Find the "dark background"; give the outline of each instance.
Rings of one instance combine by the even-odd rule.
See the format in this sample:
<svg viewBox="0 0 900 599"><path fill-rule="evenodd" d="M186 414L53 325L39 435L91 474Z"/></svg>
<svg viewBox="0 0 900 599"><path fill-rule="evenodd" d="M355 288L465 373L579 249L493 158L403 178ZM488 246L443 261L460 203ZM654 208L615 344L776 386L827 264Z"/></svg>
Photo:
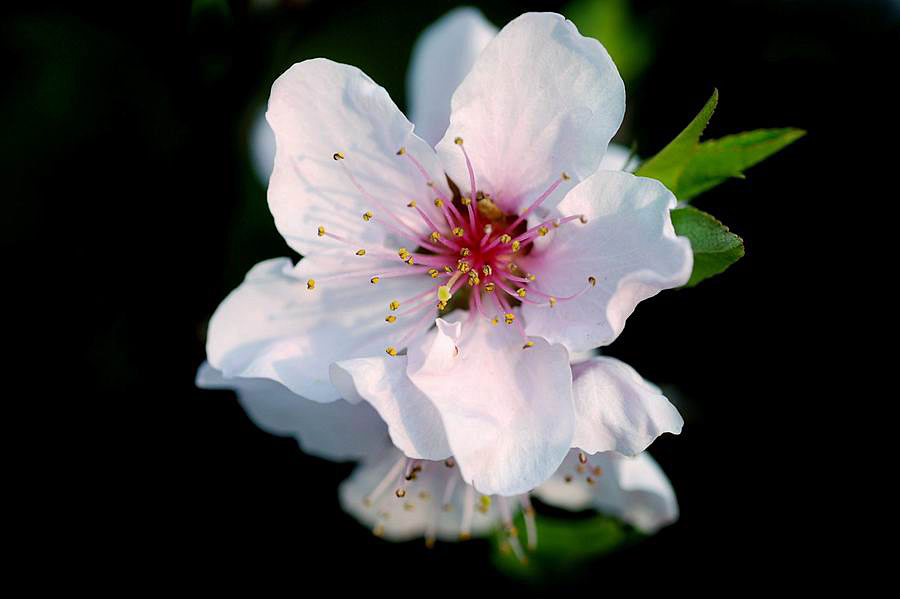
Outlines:
<svg viewBox="0 0 900 599"><path fill-rule="evenodd" d="M352 468L305 457L292 440L273 437L255 428L229 393L195 390L193 376L204 357L204 327L214 308L253 263L289 252L275 230L247 155L249 126L272 81L293 62L319 55L360 66L404 106L404 75L417 33L455 3L400 4L309 1L258 10L246 4L125 2L110 6L25 4L5 9L0 31L6 84L0 103L2 127L4 293L17 361L7 362L7 380L28 383L8 404L7 428L28 438L19 450L46 460L14 460L32 492L19 521L29 529L21 554L41 560L61 556L79 579L97 582L121 575L143 588L186 576L198 583L285 583L300 592L317 584L338 592L431 593L441 588L479 592L512 584L490 567L488 543L442 544L429 553L417 542L394 546L376 539L337 506L335 488ZM859 183L884 148L876 139L895 120L884 92L896 62L897 2L729 1L712 2L632 2L635 18L651 35L656 48L649 68L628 86L628 116L620 141L649 156L675 136L718 86L722 98L707 133L708 138L760 127L800 126L808 135L778 155L696 200L746 240L747 256L728 271L689 290L667 292L641 305L609 352L671 390L688 423L680 437L662 436L651 448L675 486L682 512L680 521L646 541L598 561L585 575L564 581L603 593L616 588L711 584L715 573L744 586L795 573L795 557L839 525L813 509L831 501L828 478L819 478L812 455L830 436L817 419L837 398L811 392L800 366L823 340L820 331L843 317L824 306L843 277L822 279L824 256L847 220L846 209L871 191ZM563 10L564 3L477 3L500 26L526 9Z"/></svg>

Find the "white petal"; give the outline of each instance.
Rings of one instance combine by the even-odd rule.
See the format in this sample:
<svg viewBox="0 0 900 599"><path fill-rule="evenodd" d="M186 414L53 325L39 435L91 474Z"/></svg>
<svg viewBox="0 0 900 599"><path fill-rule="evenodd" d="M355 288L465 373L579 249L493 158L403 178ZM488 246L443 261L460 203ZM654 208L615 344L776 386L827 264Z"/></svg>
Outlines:
<svg viewBox="0 0 900 599"><path fill-rule="evenodd" d="M445 187L444 176L431 146L412 133L413 128L384 90L358 69L323 59L312 59L294 65L274 83L266 116L277 138L275 162L267 197L278 229L291 247L304 255L345 250L347 246L327 237L317 237L318 225L368 248L394 242L396 235L375 222L365 222L360 216L371 210L377 218L392 223L389 213L413 227L417 234L428 233L425 224L406 204L413 199L419 200L426 211L435 210L428 201L432 193L410 160L395 153L402 147L419 161L438 185ZM348 170L369 195L368 199L356 188L347 174ZM343 152L345 160L332 159L336 152Z"/></svg>
<svg viewBox="0 0 900 599"><path fill-rule="evenodd" d="M513 495L526 492L548 478L557 467L571 445L574 422L571 392L571 372L566 351L562 346L549 344L542 339L533 337L534 347L523 349L523 340L512 325L493 326L485 319L477 316L464 325L458 346L448 341L450 328L439 328L438 342L419 348L411 347L408 374L417 387L424 392L440 412L449 443L464 478L483 494ZM427 350L430 354L423 358L416 354Z"/></svg>
<svg viewBox="0 0 900 599"><path fill-rule="evenodd" d="M613 450L626 455L635 455L643 451L660 435L665 432L680 434L684 422L677 410L660 392L658 388L649 384L632 368L619 360L607 357L596 357L588 361L572 366L574 380L573 387L576 419L573 446L579 447L590 453Z"/></svg>
<svg viewBox="0 0 900 599"><path fill-rule="evenodd" d="M612 171L619 171L632 172L638 163L636 160L629 164L629 160L632 156L631 150L619 144L611 143L603 157L597 170Z"/></svg>
<svg viewBox="0 0 900 599"><path fill-rule="evenodd" d="M318 256L303 258L295 268L287 258L264 261L251 269L244 282L223 301L210 321L207 345L208 361L228 377L268 378L282 383L295 393L316 401L332 401L341 397L329 380L329 365L336 360L379 355L416 327L419 317L400 317L392 325L385 321L389 303L394 300L402 301L431 286L433 282L427 275L397 278L386 278L374 286L368 281L384 263L373 257L352 255L348 258L335 256ZM362 268L372 268L350 278L327 280L326 276ZM308 279L318 280L313 290L307 289ZM390 268L403 265L397 260Z"/></svg>
<svg viewBox="0 0 900 599"><path fill-rule="evenodd" d="M339 494L342 507L365 525L373 529L380 527L379 532L387 539L394 541L405 541L433 534L435 538L444 541L459 541L465 496L465 484L459 478L459 468L448 468L439 462L422 462L424 468L413 481L407 482L396 476L378 497L372 497L373 492L403 457L397 450L392 449L380 454L373 454L371 459L358 466L350 477L340 485ZM472 510L471 534L478 537L487 534L498 526L500 515L495 506L486 513ZM398 498L394 492L402 485L406 492L404 498ZM448 495L446 494L450 480L455 479Z"/></svg>
<svg viewBox="0 0 900 599"><path fill-rule="evenodd" d="M371 404L388 426L390 437L394 444L409 457L418 459L441 460L451 455L439 413L424 394L412 384L406 374L407 356L385 357L363 358L338 362L331 365L331 380L342 395L359 396Z"/></svg>
<svg viewBox="0 0 900 599"><path fill-rule="evenodd" d="M451 96L470 70L479 54L497 33L497 28L483 17L479 10L469 7L460 7L448 13L427 28L420 36L413 49L407 84L410 97L410 114L418 135L433 146L442 138L449 124Z"/></svg>
<svg viewBox="0 0 900 599"><path fill-rule="evenodd" d="M267 185L273 168L275 153L275 137L265 117L265 110L261 110L254 118L250 135L250 145L252 165L257 176L263 185Z"/></svg>
<svg viewBox="0 0 900 599"><path fill-rule="evenodd" d="M529 334L542 336L552 342L564 343L570 351L577 352L611 343L623 329L626 320L639 302L655 295L661 290L682 285L690 278L693 260L690 244L686 237L676 237L669 213L675 204L675 197L658 181L620 172L600 171L583 182L566 195L558 210L564 216L584 214L588 220L586 225L577 221L564 224L543 240L520 264L538 276L537 288L558 297L570 296L584 289L590 276L596 278L596 286L574 300L559 302L553 309L524 304L523 311Z"/></svg>
<svg viewBox="0 0 900 599"><path fill-rule="evenodd" d="M566 183L566 188L597 170L609 142L621 123L625 107L624 85L606 50L594 39L581 36L574 25L559 15L548 13L528 13L517 18L504 27L479 56L469 74L453 95L450 126L436 149L449 175L463 189L468 191L469 179L461 151L453 139L461 136L476 172L478 189L491 192L499 206L509 213L517 211L533 201L565 171L573 180ZM558 189L542 206L552 208L564 194Z"/></svg>
<svg viewBox="0 0 900 599"><path fill-rule="evenodd" d="M534 494L543 502L569 510L576 511L592 508L621 519L646 533L653 533L661 527L676 521L679 513L674 490L659 466L646 452L632 458L609 452L589 456L583 472L578 473L578 450L574 448L566 458L563 464L553 477L535 490ZM600 468L601 474L595 474L595 468ZM594 483L586 482L589 476Z"/></svg>
<svg viewBox="0 0 900 599"><path fill-rule="evenodd" d="M603 501L603 497L598 497L598 508L617 513L627 522L648 533L652 533L663 526L673 523L678 519L679 511L675 493L670 482L662 470L649 454L645 452L633 458L617 457L619 484L623 491L623 500L617 504Z"/></svg>
<svg viewBox="0 0 900 599"><path fill-rule="evenodd" d="M253 422L262 429L272 434L295 437L303 450L310 455L338 461L358 459L382 451L390 445L385 425L375 411L365 403L354 405L341 400L326 404L313 402L294 394L282 385L267 379L227 378L205 362L198 371L196 381L199 387L211 389L234 389L239 401Z"/></svg>

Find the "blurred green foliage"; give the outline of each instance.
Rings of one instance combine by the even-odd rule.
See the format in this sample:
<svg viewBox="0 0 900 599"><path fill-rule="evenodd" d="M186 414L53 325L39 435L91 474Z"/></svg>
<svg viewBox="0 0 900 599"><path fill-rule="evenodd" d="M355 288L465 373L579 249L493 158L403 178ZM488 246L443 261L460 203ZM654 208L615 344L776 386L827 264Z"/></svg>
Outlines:
<svg viewBox="0 0 900 599"><path fill-rule="evenodd" d="M575 23L581 33L599 40L607 50L615 63L627 87L638 79L652 61L654 50L653 40L646 26L636 19L632 12L629 0L574 0L563 9L564 15Z"/></svg>
<svg viewBox="0 0 900 599"><path fill-rule="evenodd" d="M505 532L499 532L492 537L492 560L497 569L508 576L529 583L552 583L564 578L576 575L595 559L639 541L647 536L612 516L597 515L584 519L563 519L536 514L537 532L537 546L534 550L525 549L525 561L520 560L511 549ZM527 541L523 516L519 514L514 523L517 537L524 547Z"/></svg>
<svg viewBox="0 0 900 599"><path fill-rule="evenodd" d="M674 193L679 202L684 203L730 178L744 178L743 171L770 156L806 134L803 130L791 128L763 129L736 134L700 143L699 141L717 106L719 97L718 90L714 90L713 94L701 110L681 133L654 156L640 165L635 174L657 179ZM743 240L711 215L691 207L684 207L672 211L673 225L677 234L690 239L694 255L693 272L686 286L692 286L725 270L745 254Z"/></svg>

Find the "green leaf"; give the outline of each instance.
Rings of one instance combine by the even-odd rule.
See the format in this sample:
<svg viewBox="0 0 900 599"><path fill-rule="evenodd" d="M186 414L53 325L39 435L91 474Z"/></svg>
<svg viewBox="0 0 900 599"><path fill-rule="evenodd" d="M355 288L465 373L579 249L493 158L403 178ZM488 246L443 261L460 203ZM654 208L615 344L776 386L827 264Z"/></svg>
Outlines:
<svg viewBox="0 0 900 599"><path fill-rule="evenodd" d="M599 515L586 519L560 519L538 515L536 519L538 541L536 550L525 549L526 562L520 561L509 548L504 533L499 533L493 537L493 564L502 572L511 577L530 582L551 582L583 567L592 560L644 538L644 534L615 518ZM515 524L519 532L517 537L524 546L527 540L523 519L520 513Z"/></svg>
<svg viewBox="0 0 900 599"><path fill-rule="evenodd" d="M693 207L685 207L672 210L671 217L676 233L681 236L686 236L691 242L694 258L693 272L686 286L693 286L701 281L724 271L744 255L744 247L742 239L729 231L727 227L710 215Z"/></svg>
<svg viewBox="0 0 900 599"><path fill-rule="evenodd" d="M683 131L657 154L642 164L635 173L636 175L650 177L660 181L671 190L676 193L678 181L687 166L697 151L699 139L710 119L718 103L718 91L716 88L711 97L697 115Z"/></svg>
<svg viewBox="0 0 900 599"><path fill-rule="evenodd" d="M609 53L627 87L639 77L650 63L654 53L653 38L647 30L633 15L629 0L573 0L564 7L563 14L576 24L581 34L599 40Z"/></svg>
<svg viewBox="0 0 900 599"><path fill-rule="evenodd" d="M707 141L698 146L678 181L676 195L680 201L687 201L731 177L744 178L743 171L770 156L805 135L805 131L793 128L781 128L779 129L761 129L727 136L719 139Z"/></svg>

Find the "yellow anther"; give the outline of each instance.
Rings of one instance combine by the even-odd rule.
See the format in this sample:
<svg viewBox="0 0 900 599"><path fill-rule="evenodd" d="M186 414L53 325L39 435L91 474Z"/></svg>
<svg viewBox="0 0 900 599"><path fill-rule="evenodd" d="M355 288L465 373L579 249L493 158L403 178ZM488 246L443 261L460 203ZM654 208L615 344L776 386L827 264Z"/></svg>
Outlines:
<svg viewBox="0 0 900 599"><path fill-rule="evenodd" d="M527 278L531 281L535 281L537 277L533 274L527 274Z"/></svg>
<svg viewBox="0 0 900 599"><path fill-rule="evenodd" d="M417 204L416 200L411 200L407 205L407 207L414 208L415 208Z"/></svg>
<svg viewBox="0 0 900 599"><path fill-rule="evenodd" d="M316 284L315 280L313 279L309 279L307 282L307 289L310 290L314 289Z"/></svg>
<svg viewBox="0 0 900 599"><path fill-rule="evenodd" d="M508 325L512 324L515 320L515 315L512 313L505 313L504 316L505 323Z"/></svg>
<svg viewBox="0 0 900 599"><path fill-rule="evenodd" d="M490 265L486 264L482 267L482 271L485 276L490 276L492 273L492 268Z"/></svg>
<svg viewBox="0 0 900 599"><path fill-rule="evenodd" d="M491 320L492 324L492 325L496 326L498 324L499 320L497 316L496 316Z"/></svg>
<svg viewBox="0 0 900 599"><path fill-rule="evenodd" d="M582 224L586 224L588 221L588 220L586 216L582 214L581 216L580 214L579 220Z"/></svg>
<svg viewBox="0 0 900 599"><path fill-rule="evenodd" d="M468 283L469 286L476 286L480 284L480 280L476 273L475 275L475 271L472 271L469 278ZM473 275L474 274L474 276L470 276Z"/></svg>
<svg viewBox="0 0 900 599"><path fill-rule="evenodd" d="M485 508L489 508L491 504L491 500L490 496L488 496L482 495L480 501L481 501L481 505Z"/></svg>
<svg viewBox="0 0 900 599"><path fill-rule="evenodd" d="M534 342L530 341L528 341L523 345L523 349L527 349L532 347L534 346Z"/></svg>
<svg viewBox="0 0 900 599"><path fill-rule="evenodd" d="M370 279L370 283L372 284L376 284L380 281L380 277L376 276Z"/></svg>
<svg viewBox="0 0 900 599"><path fill-rule="evenodd" d="M319 226L317 230L317 233L319 237L324 236L326 231L324 226Z"/></svg>
<svg viewBox="0 0 900 599"><path fill-rule="evenodd" d="M359 249L356 253L357 256L363 256L366 254L366 250L364 249Z"/></svg>
<svg viewBox="0 0 900 599"><path fill-rule="evenodd" d="M385 319L386 322L391 323L395 322L397 319L397 317L393 315L387 315Z"/></svg>
<svg viewBox="0 0 900 599"><path fill-rule="evenodd" d="M540 236L544 236L548 234L549 230L550 229L546 226L541 226L539 227L538 232Z"/></svg>
<svg viewBox="0 0 900 599"><path fill-rule="evenodd" d="M367 222L371 220L372 219L374 215L371 211L366 211L362 216L363 220Z"/></svg>
<svg viewBox="0 0 900 599"><path fill-rule="evenodd" d="M589 276L588 279L588 281L592 287L595 286L596 286L596 278L593 276Z"/></svg>
<svg viewBox="0 0 900 599"><path fill-rule="evenodd" d="M457 264L457 271L464 273L469 272L471 265L467 261L460 259Z"/></svg>
<svg viewBox="0 0 900 599"><path fill-rule="evenodd" d="M561 179L565 181L566 180L570 180L571 178L566 172L562 172L561 175Z"/></svg>
<svg viewBox="0 0 900 599"><path fill-rule="evenodd" d="M462 196L461 201L462 205L467 206L471 204L472 202L471 198L467 196Z"/></svg>
<svg viewBox="0 0 900 599"><path fill-rule="evenodd" d="M462 248L460 251L460 255L464 256L468 256L471 254L471 250L468 248Z"/></svg>
<svg viewBox="0 0 900 599"><path fill-rule="evenodd" d="M434 205L439 208L443 207L444 203L444 201L440 198L435 198L434 201Z"/></svg>
<svg viewBox="0 0 900 599"><path fill-rule="evenodd" d="M526 291L524 288L520 288L516 290L516 293L518 296L523 298L526 297Z"/></svg>
<svg viewBox="0 0 900 599"><path fill-rule="evenodd" d="M402 498L405 497L406 493L405 489L401 488L397 488L399 489L396 489L395 494L398 498Z"/></svg>
<svg viewBox="0 0 900 599"><path fill-rule="evenodd" d="M431 268L427 271L430 276L434 279L438 278L439 274L439 270Z"/></svg>
<svg viewBox="0 0 900 599"><path fill-rule="evenodd" d="M397 351L395 347L393 346L388 346L385 351L388 355L393 357L397 355Z"/></svg>
<svg viewBox="0 0 900 599"><path fill-rule="evenodd" d="M554 307L557 303L557 299L554 297L550 297L549 299L549 303L550 307Z"/></svg>
<svg viewBox="0 0 900 599"><path fill-rule="evenodd" d="M559 228L561 225L559 219L555 219L552 224L554 228Z"/></svg>
<svg viewBox="0 0 900 599"><path fill-rule="evenodd" d="M513 253L517 252L520 248L520 241L517 240L512 242L511 246Z"/></svg>
<svg viewBox="0 0 900 599"><path fill-rule="evenodd" d="M441 237L440 233L435 231L430 234L431 240L435 242L439 241Z"/></svg>
<svg viewBox="0 0 900 599"><path fill-rule="evenodd" d="M446 310L447 304L448 303L441 301L437 303L437 306L440 311Z"/></svg>
<svg viewBox="0 0 900 599"><path fill-rule="evenodd" d="M398 251L398 254L400 257L405 259L405 256L409 254L406 248L401 247Z"/></svg>
<svg viewBox="0 0 900 599"><path fill-rule="evenodd" d="M456 137L454 141L454 143L458 145L462 145L463 143L463 138L459 137Z"/></svg>
<svg viewBox="0 0 900 599"><path fill-rule="evenodd" d="M337 152L333 154L333 159L336 160L342 160L346 157L345 156L342 152Z"/></svg>
<svg viewBox="0 0 900 599"><path fill-rule="evenodd" d="M452 294L450 288L450 286L446 285L438 286L437 295L440 302L448 302L452 298Z"/></svg>
<svg viewBox="0 0 900 599"><path fill-rule="evenodd" d="M404 154L405 153L405 149L406 148L402 147L397 150L396 155L400 156Z"/></svg>
<svg viewBox="0 0 900 599"><path fill-rule="evenodd" d="M464 233L464 229L460 227L454 227L452 231L455 236L458 237L463 237Z"/></svg>
<svg viewBox="0 0 900 599"><path fill-rule="evenodd" d="M493 282L489 282L484 286L484 290L488 292L494 292L495 290L495 285Z"/></svg>
<svg viewBox="0 0 900 599"><path fill-rule="evenodd" d="M518 272L519 268L516 264L511 262L508 266L508 270L512 273Z"/></svg>
<svg viewBox="0 0 900 599"><path fill-rule="evenodd" d="M395 311L399 308L400 304L398 301L394 300L389 305L389 309L393 311Z"/></svg>
<svg viewBox="0 0 900 599"><path fill-rule="evenodd" d="M414 265L414 258L410 255L407 260L405 260L408 265Z"/></svg>

